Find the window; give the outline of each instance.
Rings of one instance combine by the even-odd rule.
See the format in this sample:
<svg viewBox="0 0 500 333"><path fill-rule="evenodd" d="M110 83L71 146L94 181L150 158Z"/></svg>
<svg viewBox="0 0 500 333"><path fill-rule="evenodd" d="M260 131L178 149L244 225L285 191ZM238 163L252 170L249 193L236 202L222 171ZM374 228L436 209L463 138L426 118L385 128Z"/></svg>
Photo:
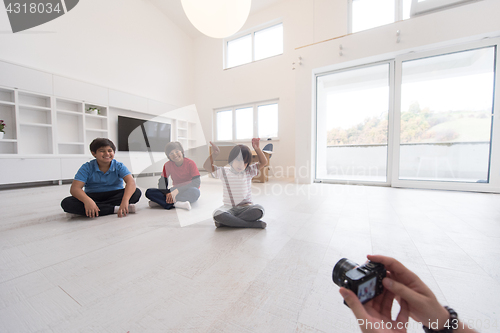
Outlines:
<svg viewBox="0 0 500 333"><path fill-rule="evenodd" d="M232 140L232 112L231 110L227 110L225 111L221 111L217 112L217 116L216 120L218 125L217 137L216 139L220 141L225 140Z"/></svg>
<svg viewBox="0 0 500 333"><path fill-rule="evenodd" d="M452 6L472 1L474 0L412 0L411 9L411 16L414 16L422 14L426 14L426 13Z"/></svg>
<svg viewBox="0 0 500 333"><path fill-rule="evenodd" d="M380 184L401 187L492 192L497 192L500 187L499 163L500 159L500 130L495 117L500 110L494 103L498 90L495 80L498 75L497 60L500 37L441 49L401 54L392 59L348 68L337 67L334 71L315 73L316 106L315 178L319 181L362 184Z"/></svg>
<svg viewBox="0 0 500 333"><path fill-rule="evenodd" d="M255 44L255 60L259 60L283 53L283 28L282 24L280 24L255 32L254 36Z"/></svg>
<svg viewBox="0 0 500 333"><path fill-rule="evenodd" d="M411 17L463 3L469 2L474 0L349 0L350 22L350 32L353 33L392 23L400 20L404 20Z"/></svg>
<svg viewBox="0 0 500 333"><path fill-rule="evenodd" d="M409 18L411 8L412 0L349 0L350 20L350 32L354 33L380 26L392 23L396 21Z"/></svg>
<svg viewBox="0 0 500 333"><path fill-rule="evenodd" d="M236 139L240 140L245 139L251 139L253 136L253 107L247 107L246 108L236 109L235 113L236 115L235 119L236 131Z"/></svg>
<svg viewBox="0 0 500 333"><path fill-rule="evenodd" d="M278 101L271 101L269 102L261 102L247 105L221 109L215 111L216 141L247 141L254 137L258 137L262 139L274 138L278 138Z"/></svg>
<svg viewBox="0 0 500 333"><path fill-rule="evenodd" d="M269 25L264 28L260 28L239 36L230 40L225 41L225 49L226 59L225 68L229 68L278 55L283 53L283 23Z"/></svg>
<svg viewBox="0 0 500 333"><path fill-rule="evenodd" d="M395 0L352 0L352 33L395 22Z"/></svg>
<svg viewBox="0 0 500 333"><path fill-rule="evenodd" d="M278 103L263 105L258 106L258 137L263 138L269 138L278 137Z"/></svg>
<svg viewBox="0 0 500 333"><path fill-rule="evenodd" d="M227 45L227 67L233 67L247 63L252 62L252 35L250 34L245 36L244 36L228 42Z"/></svg>
<svg viewBox="0 0 500 333"><path fill-rule="evenodd" d="M357 68L329 73L317 77L317 164L316 178L327 180L386 182L387 178L388 133L390 98L390 72L391 66L388 62Z"/></svg>
<svg viewBox="0 0 500 333"><path fill-rule="evenodd" d="M495 47L489 47L402 61L401 107L400 122L400 146L399 179L440 181L477 182L487 183L490 163L491 137L494 88L495 60Z"/></svg>

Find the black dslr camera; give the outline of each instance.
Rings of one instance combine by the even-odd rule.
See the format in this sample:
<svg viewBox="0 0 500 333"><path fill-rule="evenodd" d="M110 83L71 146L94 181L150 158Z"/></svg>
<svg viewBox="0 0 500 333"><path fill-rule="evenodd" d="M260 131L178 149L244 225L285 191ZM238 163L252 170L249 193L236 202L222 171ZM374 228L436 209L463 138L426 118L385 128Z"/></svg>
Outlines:
<svg viewBox="0 0 500 333"><path fill-rule="evenodd" d="M386 270L384 265L380 263L375 263L370 261L360 266L347 258L343 258L337 262L333 270L332 277L334 283L340 287L343 287L352 291L356 294L360 301L364 304L378 295L382 293L383 289L382 280L386 275Z"/></svg>

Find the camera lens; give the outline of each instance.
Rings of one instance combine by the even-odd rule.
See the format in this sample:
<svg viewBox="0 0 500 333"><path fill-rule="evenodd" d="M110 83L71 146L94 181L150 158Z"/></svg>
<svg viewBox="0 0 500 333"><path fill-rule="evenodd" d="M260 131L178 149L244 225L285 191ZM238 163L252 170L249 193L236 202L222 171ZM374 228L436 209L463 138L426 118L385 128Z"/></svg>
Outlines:
<svg viewBox="0 0 500 333"><path fill-rule="evenodd" d="M332 277L334 283L340 287L344 287L345 273L359 266L358 264L346 258L343 258L337 262L333 270Z"/></svg>

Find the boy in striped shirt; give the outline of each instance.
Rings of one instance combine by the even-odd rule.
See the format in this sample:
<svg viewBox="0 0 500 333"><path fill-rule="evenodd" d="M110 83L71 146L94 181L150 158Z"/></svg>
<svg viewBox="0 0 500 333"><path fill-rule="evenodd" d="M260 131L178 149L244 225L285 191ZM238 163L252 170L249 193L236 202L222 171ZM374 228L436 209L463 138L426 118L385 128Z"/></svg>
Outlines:
<svg viewBox="0 0 500 333"><path fill-rule="evenodd" d="M211 142L213 154L205 163L204 168L216 178L221 179L223 186L223 206L215 210L213 216L216 227L239 227L266 228L266 223L260 220L263 216L265 211L261 205L253 204L251 193L251 181L253 177L257 175L259 171L267 165L268 161L259 146L260 139L255 137L252 141L252 145L257 155L258 159L258 163L250 164L252 156L249 148L244 145L237 145L230 152L228 160L229 166L219 167L212 164L213 158L219 155L220 150L215 144Z"/></svg>

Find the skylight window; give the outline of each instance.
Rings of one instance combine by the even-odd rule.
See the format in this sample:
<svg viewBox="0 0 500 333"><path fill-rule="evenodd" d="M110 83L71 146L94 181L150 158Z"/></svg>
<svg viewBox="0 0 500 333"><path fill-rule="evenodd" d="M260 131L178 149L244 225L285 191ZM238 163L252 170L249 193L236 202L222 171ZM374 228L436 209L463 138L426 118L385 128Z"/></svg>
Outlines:
<svg viewBox="0 0 500 333"><path fill-rule="evenodd" d="M225 68L230 68L278 55L283 53L283 23L269 25L265 28L259 27L248 33L238 36L230 40L225 40L225 60L226 58Z"/></svg>

